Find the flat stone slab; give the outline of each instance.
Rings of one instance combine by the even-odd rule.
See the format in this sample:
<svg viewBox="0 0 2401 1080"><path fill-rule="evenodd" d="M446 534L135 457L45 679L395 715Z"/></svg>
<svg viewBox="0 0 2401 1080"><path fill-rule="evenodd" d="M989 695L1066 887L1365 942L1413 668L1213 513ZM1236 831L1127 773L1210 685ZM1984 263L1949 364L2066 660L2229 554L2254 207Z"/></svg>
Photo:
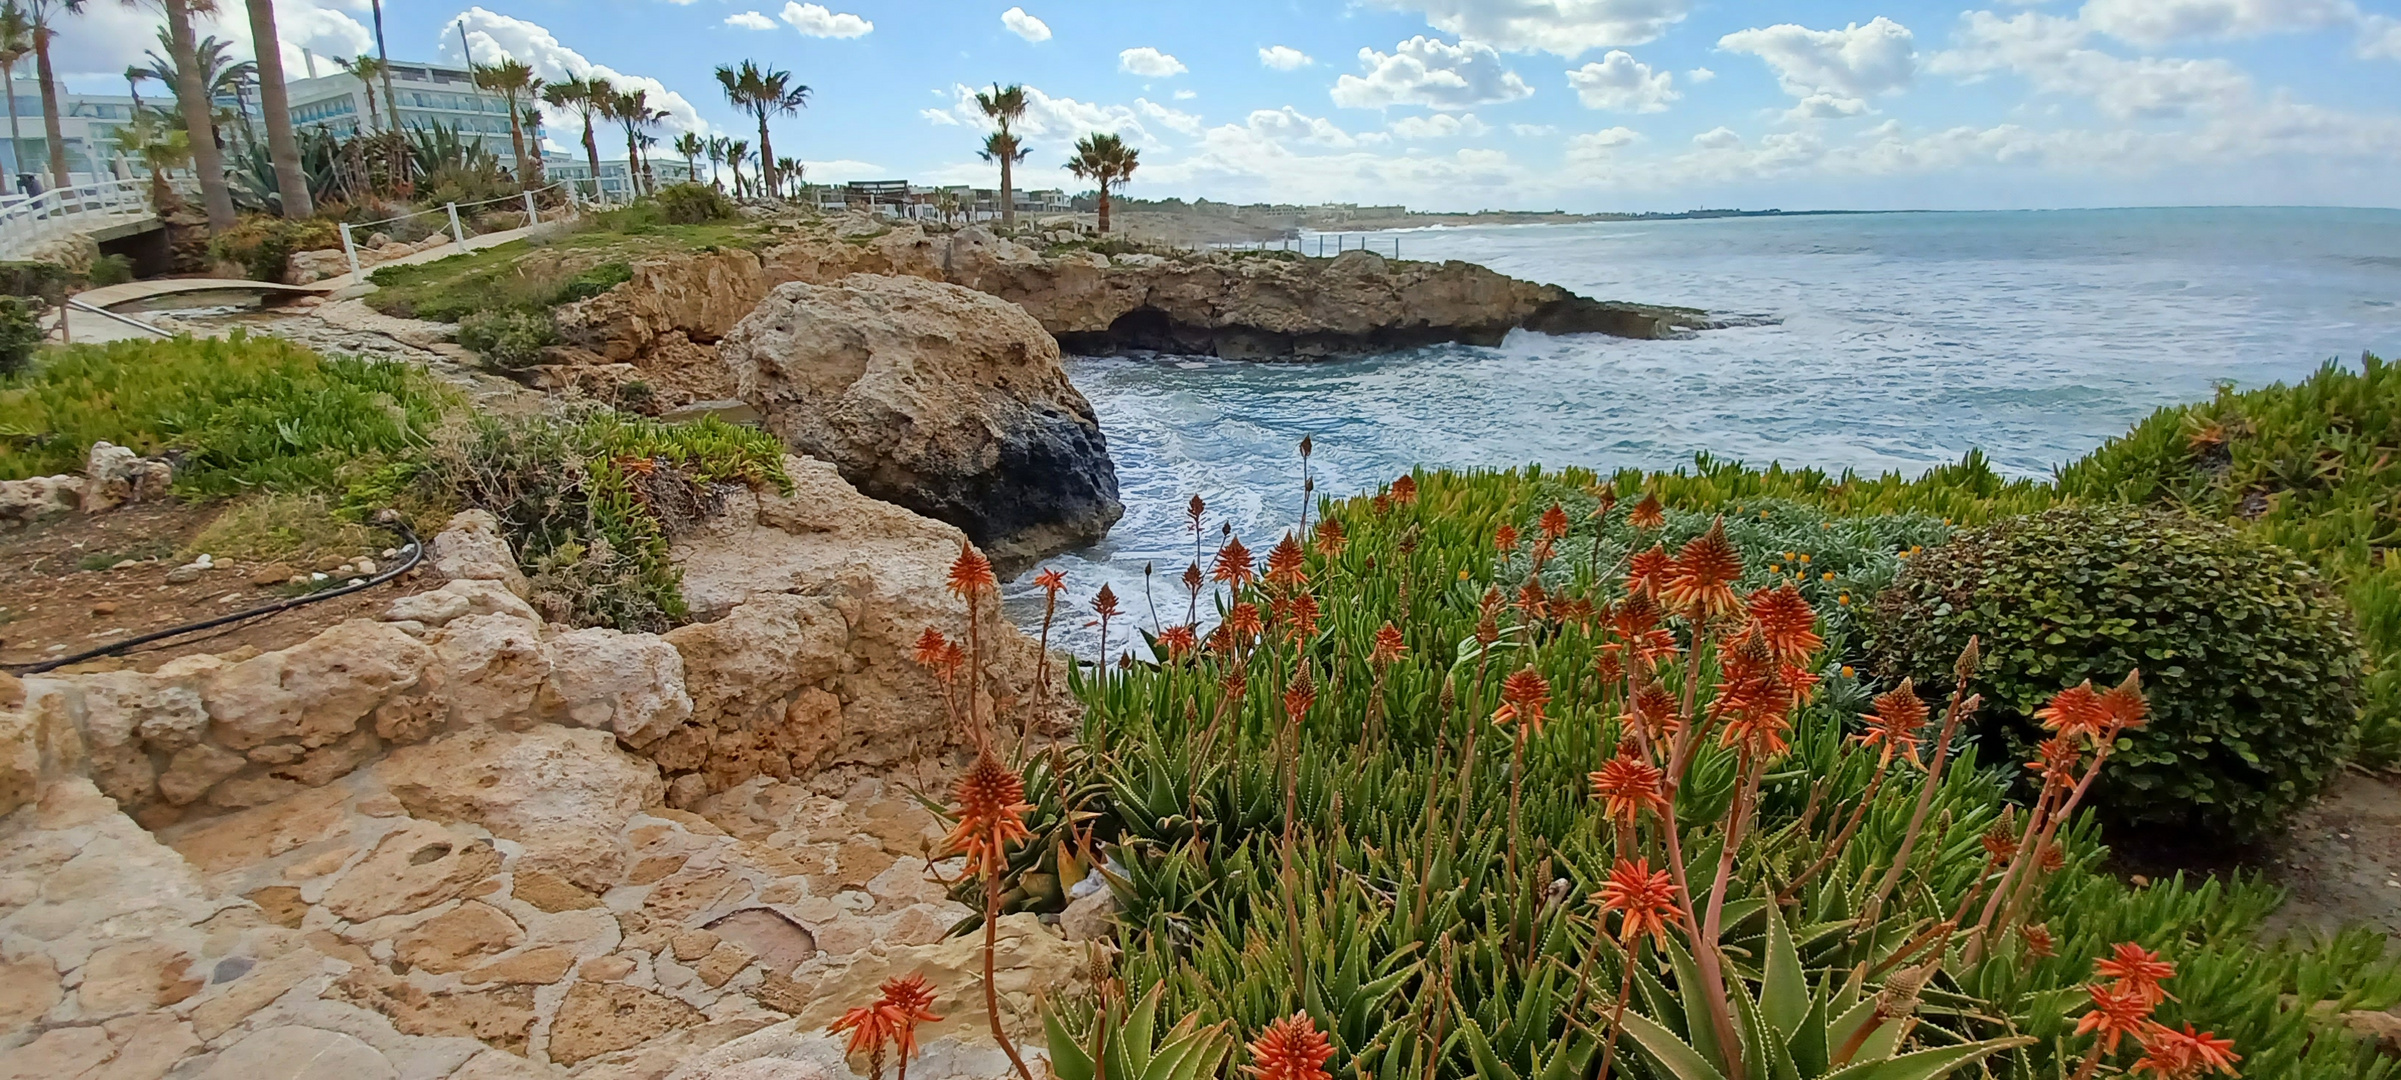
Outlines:
<svg viewBox="0 0 2401 1080"><path fill-rule="evenodd" d="M317 295L332 291L340 285L330 281L297 286L278 283L239 279L203 278L160 278L129 282L88 290L75 295L77 299L97 307L107 308L180 293L243 291L297 295Z"/></svg>

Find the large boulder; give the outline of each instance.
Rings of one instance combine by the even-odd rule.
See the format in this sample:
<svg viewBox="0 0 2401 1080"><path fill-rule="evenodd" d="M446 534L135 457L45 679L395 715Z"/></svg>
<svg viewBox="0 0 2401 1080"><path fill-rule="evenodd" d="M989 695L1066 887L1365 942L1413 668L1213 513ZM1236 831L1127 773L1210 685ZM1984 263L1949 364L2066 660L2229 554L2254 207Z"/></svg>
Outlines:
<svg viewBox="0 0 2401 1080"><path fill-rule="evenodd" d="M966 288L914 278L856 274L829 285L780 285L725 337L719 349L740 393L790 447L833 463L857 490L958 526L1007 573L1047 554L1100 539L1122 514L1115 471L1093 410L1065 375L1056 341L1020 307Z"/></svg>

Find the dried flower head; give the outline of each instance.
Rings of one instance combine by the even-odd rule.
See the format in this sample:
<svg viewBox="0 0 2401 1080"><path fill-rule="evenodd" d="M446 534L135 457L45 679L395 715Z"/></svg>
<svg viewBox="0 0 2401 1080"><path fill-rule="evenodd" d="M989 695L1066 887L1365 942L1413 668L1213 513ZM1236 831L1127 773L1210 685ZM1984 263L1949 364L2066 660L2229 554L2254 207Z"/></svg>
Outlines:
<svg viewBox="0 0 2401 1080"><path fill-rule="evenodd" d="M1592 900L1605 910L1618 912L1621 917L1619 941L1629 943L1646 934L1666 941L1668 925L1682 925L1682 915L1676 904L1677 889L1668 870L1651 871L1647 860L1630 860L1620 857Z"/></svg>
<svg viewBox="0 0 2401 1080"><path fill-rule="evenodd" d="M1403 634L1388 620L1375 633L1369 659L1372 665L1383 667L1396 663L1408 652Z"/></svg>
<svg viewBox="0 0 2401 1080"><path fill-rule="evenodd" d="M1318 1030L1306 1012L1296 1012L1292 1016L1274 1021L1246 1046L1252 1059L1242 1070L1254 1080L1332 1080L1323 1065L1334 1055L1330 1039Z"/></svg>
<svg viewBox="0 0 2401 1080"><path fill-rule="evenodd" d="M1661 591L1662 599L1695 620L1739 610L1739 601L1732 587L1743 573L1741 558L1726 537L1721 518L1705 533L1689 542L1679 551L1668 580Z"/></svg>
<svg viewBox="0 0 2401 1080"><path fill-rule="evenodd" d="M1628 524L1639 530L1656 530L1664 525L1664 514L1663 507L1655 494L1647 492L1628 515Z"/></svg>
<svg viewBox="0 0 2401 1080"><path fill-rule="evenodd" d="M1181 581L1188 593L1196 595L1200 591L1205 579L1197 562L1189 563L1185 571L1180 575Z"/></svg>
<svg viewBox="0 0 2401 1080"><path fill-rule="evenodd" d="M1314 530L1315 548L1320 554L1329 558L1338 557L1347 547L1347 535L1344 527L1338 519L1328 517L1320 521Z"/></svg>
<svg viewBox="0 0 2401 1080"><path fill-rule="evenodd" d="M1873 711L1866 719L1870 730L1857 738L1863 745L1881 747L1881 762L1888 764L1896 754L1906 756L1914 764L1918 762L1917 751L1928 715L1927 707L1915 692L1913 680L1905 678L1900 685L1873 699Z"/></svg>
<svg viewBox="0 0 2401 1080"><path fill-rule="evenodd" d="M1122 614L1117 597L1108 584L1103 583L1091 602L1091 609L1103 619L1112 618Z"/></svg>
<svg viewBox="0 0 2401 1080"><path fill-rule="evenodd" d="M1746 606L1753 621L1759 628L1772 653L1782 662L1802 664L1823 645L1823 639L1814 630L1817 618L1813 608L1794 586L1789 583L1778 589L1758 591L1749 596Z"/></svg>
<svg viewBox="0 0 2401 1080"><path fill-rule="evenodd" d="M973 876L1004 871L1006 847L1030 835L1022 816L1033 808L1023 801L1024 788L1021 776L1005 767L986 746L954 789L959 819L945 842L945 852L966 856L965 872Z"/></svg>
<svg viewBox="0 0 2401 1080"><path fill-rule="evenodd" d="M2029 955L2037 959L2055 956L2056 943L2053 935L2045 923L2029 923L2020 927L2019 936L2026 948Z"/></svg>
<svg viewBox="0 0 2401 1080"><path fill-rule="evenodd" d="M963 540L959 554L951 566L946 585L947 590L962 598L973 598L997 589L997 581L989 560Z"/></svg>
<svg viewBox="0 0 2401 1080"><path fill-rule="evenodd" d="M1561 505L1554 503L1539 517L1539 528L1546 537L1556 539L1566 536L1570 529L1570 519Z"/></svg>
<svg viewBox="0 0 2401 1080"><path fill-rule="evenodd" d="M1605 813L1612 821L1628 826L1636 824L1642 811L1652 810L1666 817L1669 806L1664 794L1664 775L1661 770L1642 758L1629 741L1601 770L1590 774L1588 778L1595 794L1603 800Z"/></svg>
<svg viewBox="0 0 2401 1080"><path fill-rule="evenodd" d="M1206 505L1202 497L1196 493L1190 497L1187 508L1190 531L1198 532Z"/></svg>
<svg viewBox="0 0 2401 1080"><path fill-rule="evenodd" d="M1589 490L1597 502L1592 517L1604 517L1613 509L1617 502L1617 493L1613 482L1605 482Z"/></svg>
<svg viewBox="0 0 2401 1080"><path fill-rule="evenodd" d="M1228 584L1238 589L1248 585L1256 577L1252 554L1237 538L1228 538L1213 560L1211 576L1215 581Z"/></svg>
<svg viewBox="0 0 2401 1080"><path fill-rule="evenodd" d="M1508 675L1501 685L1502 707L1494 714L1494 721L1499 724L1523 723L1532 734L1540 735L1545 722L1545 709L1551 697L1551 686L1542 675L1530 665Z"/></svg>
<svg viewBox="0 0 2401 1080"><path fill-rule="evenodd" d="M1267 560L1267 579L1270 583L1287 588L1294 588L1306 583L1305 554L1300 543L1294 535L1288 532L1271 551Z"/></svg>

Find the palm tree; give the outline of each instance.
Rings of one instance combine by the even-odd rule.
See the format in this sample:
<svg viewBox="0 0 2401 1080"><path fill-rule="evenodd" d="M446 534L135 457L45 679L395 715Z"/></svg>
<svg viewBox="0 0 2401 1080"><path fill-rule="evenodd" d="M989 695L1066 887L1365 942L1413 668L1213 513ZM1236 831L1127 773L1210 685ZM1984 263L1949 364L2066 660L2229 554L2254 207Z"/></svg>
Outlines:
<svg viewBox="0 0 2401 1080"><path fill-rule="evenodd" d="M154 77L150 71L129 64L122 74L128 85L129 93L133 100L132 108L137 113L142 107L140 96L140 85Z"/></svg>
<svg viewBox="0 0 2401 1080"><path fill-rule="evenodd" d="M246 0L255 48L263 118L267 126L268 142L285 216L296 219L312 216L313 205L292 124L281 59L273 0Z"/></svg>
<svg viewBox="0 0 2401 1080"><path fill-rule="evenodd" d="M646 131L637 135L637 142L642 151L641 173L646 193L655 196L657 189L654 165L655 156L651 151L661 143L659 137Z"/></svg>
<svg viewBox="0 0 2401 1080"><path fill-rule="evenodd" d="M509 112L513 153L521 186L539 184L539 156L529 161L520 113L521 103L541 93L543 83L530 66L512 57L496 65L472 65L472 77L477 87L503 95Z"/></svg>
<svg viewBox="0 0 2401 1080"><path fill-rule="evenodd" d="M383 70L383 62L372 54L363 53L349 60L337 60L337 64L346 72L359 80L364 88L369 124L361 131L383 127L377 108L375 81Z"/></svg>
<svg viewBox="0 0 2401 1080"><path fill-rule="evenodd" d="M54 22L62 14L81 14L85 0L28 0L27 12L37 66L42 101L49 162L54 187L68 187L68 172L56 81L52 65L50 44L55 34Z"/></svg>
<svg viewBox="0 0 2401 1080"><path fill-rule="evenodd" d="M638 88L630 91L611 94L606 105L606 116L622 125L626 136L629 198L640 193L636 188L637 170L641 161L639 137L643 129L656 123L667 115L663 110L655 110L649 106L646 90Z"/></svg>
<svg viewBox="0 0 2401 1080"><path fill-rule="evenodd" d="M995 123L997 130L987 138L980 155L988 162L998 162L1001 169L1000 194L1003 228L1014 227L1013 165L1023 160L1029 153L1015 134L1013 125L1026 112L1027 100L1023 86L1015 83L1005 88L996 83L990 92L977 92L976 100L980 110Z"/></svg>
<svg viewBox="0 0 2401 1080"><path fill-rule="evenodd" d="M768 121L775 116L793 115L806 104L812 92L810 87L793 83L790 72L760 66L755 61L745 60L737 67L718 66L714 72L730 103L753 114L757 118L759 135L759 158L762 170L761 191L771 194L777 190L774 155Z"/></svg>
<svg viewBox="0 0 2401 1080"><path fill-rule="evenodd" d="M790 157L781 157L776 160L776 174L784 184L784 195L788 198L797 198L802 181L805 168L802 162Z"/></svg>
<svg viewBox="0 0 2401 1080"><path fill-rule="evenodd" d="M6 83L11 137L8 157L12 172L21 172L21 137L14 88L14 64L33 51L32 25L19 0L6 0L0 6L0 80Z"/></svg>
<svg viewBox="0 0 2401 1080"><path fill-rule="evenodd" d="M174 64L168 74L189 139L192 157L212 233L221 232L234 226L236 215L217 138L210 93L200 60L192 22L193 15L215 13L215 0L155 0L165 13L166 41ZM28 0L29 9L38 15L44 7L80 12L85 0ZM53 147L53 171L64 177L63 147ZM36 43L47 83L48 62L42 35L37 32ZM141 6L149 0L123 0L130 6ZM54 96L45 88L46 108Z"/></svg>
<svg viewBox="0 0 2401 1080"><path fill-rule="evenodd" d="M712 185L721 191L725 190L720 173L725 159L727 140L721 136L711 136L703 142L703 151L712 168Z"/></svg>
<svg viewBox="0 0 2401 1080"><path fill-rule="evenodd" d="M183 167L192 156L187 132L169 125L162 112L136 110L131 122L116 129L112 144L119 153L138 160L151 171L151 195L154 208L164 211L173 200L165 175L168 170Z"/></svg>
<svg viewBox="0 0 2401 1080"><path fill-rule="evenodd" d="M708 149L707 143L695 133L688 131L678 136L672 144L671 149L687 161L687 180L697 181L697 161Z"/></svg>
<svg viewBox="0 0 2401 1080"><path fill-rule="evenodd" d="M747 140L729 139L726 144L725 159L733 176L734 197L743 198L746 193L742 167L749 155L749 145Z"/></svg>
<svg viewBox="0 0 2401 1080"><path fill-rule="evenodd" d="M581 143L586 150L595 199L601 198L600 172L594 128L595 116L606 118L606 105L615 92L606 79L577 77L549 84L542 92L543 100L551 106L571 109L579 115L582 127Z"/></svg>
<svg viewBox="0 0 2401 1080"><path fill-rule="evenodd" d="M216 144L223 150L222 129L237 123L248 126L247 111L238 108L247 92L247 80L255 74L255 61L237 61L231 56L232 42L210 35L198 39L193 48L195 64L200 73L207 100L220 133ZM149 75L176 86L178 66L175 61L151 50L144 53L150 60ZM162 26L157 33L160 44L172 56L175 49L168 30ZM217 108L214 102L229 96L236 99L237 109Z"/></svg>
<svg viewBox="0 0 2401 1080"><path fill-rule="evenodd" d="M1098 186L1098 231L1104 235L1109 231L1111 187L1128 182L1138 166L1138 150L1127 146L1118 134L1097 132L1088 135L1075 145L1076 156L1064 166L1078 178L1092 181Z"/></svg>

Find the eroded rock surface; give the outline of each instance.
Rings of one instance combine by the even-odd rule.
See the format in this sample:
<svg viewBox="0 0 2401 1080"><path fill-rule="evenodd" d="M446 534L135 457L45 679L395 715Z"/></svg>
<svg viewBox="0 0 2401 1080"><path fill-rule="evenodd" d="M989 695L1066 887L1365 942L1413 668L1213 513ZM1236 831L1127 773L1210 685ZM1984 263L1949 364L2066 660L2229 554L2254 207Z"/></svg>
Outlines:
<svg viewBox="0 0 2401 1080"><path fill-rule="evenodd" d="M798 452L833 463L863 493L957 526L1005 568L1022 567L1040 556L1099 539L1122 514L1115 471L1091 406L1068 381L1055 340L1021 308L973 290L914 277L856 274L822 286L798 282L778 286L725 336L719 351L740 396L762 412L770 429Z"/></svg>

